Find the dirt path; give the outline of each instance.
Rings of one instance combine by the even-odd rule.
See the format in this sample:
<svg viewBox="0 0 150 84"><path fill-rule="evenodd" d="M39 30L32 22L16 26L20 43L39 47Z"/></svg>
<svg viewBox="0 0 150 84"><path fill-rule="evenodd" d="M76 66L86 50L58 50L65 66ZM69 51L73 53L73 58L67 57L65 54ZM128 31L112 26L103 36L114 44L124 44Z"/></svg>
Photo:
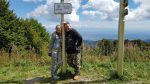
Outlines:
<svg viewBox="0 0 150 84"><path fill-rule="evenodd" d="M43 77L37 77L35 78L29 78L25 80L25 84L32 84L39 83L43 83L41 82L45 80L45 78Z"/></svg>
<svg viewBox="0 0 150 84"><path fill-rule="evenodd" d="M102 77L91 77L93 78L86 76L80 76L78 80L74 80L71 78L70 77L68 78L57 80L52 80L52 78L39 77L26 79L24 82L26 82L23 84L106 84L112 81L114 81L115 84L115 81L116 81L116 82L116 83L127 84L150 84L150 80L146 79L137 80L123 81L122 82L120 81L117 82L118 81L116 80L114 78L114 80L109 80L101 76Z"/></svg>
<svg viewBox="0 0 150 84"><path fill-rule="evenodd" d="M46 84L44 83L51 84L87 84L92 83L97 84L101 83L102 84L106 84L106 81L103 79L92 80L89 78L80 76L78 80L74 80L70 78L68 79L69 78L65 79L61 80L63 79L57 80L53 80L50 78L39 77L26 79L25 82L25 84L30 84L41 83Z"/></svg>

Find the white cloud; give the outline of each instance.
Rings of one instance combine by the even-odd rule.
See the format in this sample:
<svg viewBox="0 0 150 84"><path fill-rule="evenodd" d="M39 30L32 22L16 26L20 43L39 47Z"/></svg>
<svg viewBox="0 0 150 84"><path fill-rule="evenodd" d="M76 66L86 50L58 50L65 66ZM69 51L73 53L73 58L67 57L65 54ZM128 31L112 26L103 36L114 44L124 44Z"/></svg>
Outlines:
<svg viewBox="0 0 150 84"><path fill-rule="evenodd" d="M81 13L84 15L90 16L88 15L92 16L96 16L100 18L98 19L105 20L113 20L118 16L118 12L117 12L119 8L119 3L118 3L113 0L89 0L87 4L82 6L82 7L84 11Z"/></svg>
<svg viewBox="0 0 150 84"><path fill-rule="evenodd" d="M49 11L48 13L48 6L46 5L42 5L38 7L34 10L34 11L27 14L27 16L35 16L44 15L48 15Z"/></svg>
<svg viewBox="0 0 150 84"><path fill-rule="evenodd" d="M94 8L96 10L107 12L112 12L117 9L115 8L118 8L118 3L113 0L89 0L87 5L83 6L84 9L86 9L90 7Z"/></svg>
<svg viewBox="0 0 150 84"><path fill-rule="evenodd" d="M86 5L83 5L82 8L84 11L81 13L84 15L89 16L87 17L91 16L90 19L91 17L95 18L96 17L100 19L101 20L117 20L119 16L119 2L117 2L114 0L89 0ZM127 20L131 20L133 21L138 20L136 21L143 20L150 20L150 4L149 6L150 0L132 0L135 2L131 4L134 5L136 5L134 4L139 5L135 8L132 8L132 5L131 8L127 8L129 9L129 13L126 17Z"/></svg>
<svg viewBox="0 0 150 84"><path fill-rule="evenodd" d="M150 20L150 4L149 6L150 0L134 0L135 4L139 4L139 6L135 9L130 9L129 11L129 15L127 17L128 20Z"/></svg>
<svg viewBox="0 0 150 84"><path fill-rule="evenodd" d="M73 9L72 14L68 15L66 15L66 19L67 21L78 22L79 20L79 15L77 15L75 9L74 11Z"/></svg>
<svg viewBox="0 0 150 84"><path fill-rule="evenodd" d="M43 17L43 16L47 19L51 21L55 21L59 19L60 17L60 15L55 15L54 12L54 3L58 3L61 1L59 0L46 0L46 4L44 4L38 7L33 11L27 14L28 17ZM73 8L72 11L73 9L72 14L66 15L67 19L67 20L71 21L75 21L75 22L79 21L79 15L77 15L77 12L80 7L80 2L82 1L78 0L69 0L66 2L71 3L72 3Z"/></svg>
<svg viewBox="0 0 150 84"><path fill-rule="evenodd" d="M102 12L98 11L89 10L89 11L86 10L82 12L83 15L90 16L89 18L88 16L88 18L93 20L97 18L101 19L102 20L106 20L108 16L107 14Z"/></svg>
<svg viewBox="0 0 150 84"><path fill-rule="evenodd" d="M86 10L82 12L82 14L87 15L94 16L98 14L98 15L101 14L99 11L93 11L91 10L89 11Z"/></svg>

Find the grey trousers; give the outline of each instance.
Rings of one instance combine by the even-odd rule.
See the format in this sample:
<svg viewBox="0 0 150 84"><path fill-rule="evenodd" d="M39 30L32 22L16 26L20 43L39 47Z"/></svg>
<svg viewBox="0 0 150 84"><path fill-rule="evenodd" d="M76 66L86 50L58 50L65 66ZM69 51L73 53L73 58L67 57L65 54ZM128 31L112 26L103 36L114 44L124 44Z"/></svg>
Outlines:
<svg viewBox="0 0 150 84"><path fill-rule="evenodd" d="M61 65L62 64L61 53L60 51L52 51L52 56L51 60L52 58L51 62L52 66L51 64L51 76L53 76L57 75L57 72Z"/></svg>

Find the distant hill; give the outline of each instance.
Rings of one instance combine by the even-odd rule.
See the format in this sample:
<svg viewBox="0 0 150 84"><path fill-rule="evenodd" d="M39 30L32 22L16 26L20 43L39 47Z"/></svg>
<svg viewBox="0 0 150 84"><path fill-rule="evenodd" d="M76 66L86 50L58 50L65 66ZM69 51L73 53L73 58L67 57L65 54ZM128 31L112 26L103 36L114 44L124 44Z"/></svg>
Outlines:
<svg viewBox="0 0 150 84"><path fill-rule="evenodd" d="M83 43L91 47L95 47L95 46L97 43L98 42L102 40L93 41L91 40L84 40ZM150 39L146 40L142 40L145 42L146 42L150 43ZM112 41L114 40L110 39L108 40Z"/></svg>
<svg viewBox="0 0 150 84"><path fill-rule="evenodd" d="M143 41L146 42L150 43L150 39L146 40Z"/></svg>
<svg viewBox="0 0 150 84"><path fill-rule="evenodd" d="M90 46L91 47L95 47L95 46L98 41L86 40L84 40L83 43Z"/></svg>

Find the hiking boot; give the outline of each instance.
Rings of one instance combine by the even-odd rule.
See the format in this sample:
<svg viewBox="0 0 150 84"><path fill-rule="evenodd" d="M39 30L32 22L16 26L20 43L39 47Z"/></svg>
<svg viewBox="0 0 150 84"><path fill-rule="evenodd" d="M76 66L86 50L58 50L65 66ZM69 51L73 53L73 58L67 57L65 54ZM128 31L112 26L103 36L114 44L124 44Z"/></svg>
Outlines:
<svg viewBox="0 0 150 84"><path fill-rule="evenodd" d="M79 79L79 75L75 75L73 78L74 80L78 80Z"/></svg>
<svg viewBox="0 0 150 84"><path fill-rule="evenodd" d="M61 78L58 76L51 76L53 77L51 78L57 80Z"/></svg>
<svg viewBox="0 0 150 84"><path fill-rule="evenodd" d="M79 75L81 75L79 73L75 73L73 79L75 80L79 79Z"/></svg>

